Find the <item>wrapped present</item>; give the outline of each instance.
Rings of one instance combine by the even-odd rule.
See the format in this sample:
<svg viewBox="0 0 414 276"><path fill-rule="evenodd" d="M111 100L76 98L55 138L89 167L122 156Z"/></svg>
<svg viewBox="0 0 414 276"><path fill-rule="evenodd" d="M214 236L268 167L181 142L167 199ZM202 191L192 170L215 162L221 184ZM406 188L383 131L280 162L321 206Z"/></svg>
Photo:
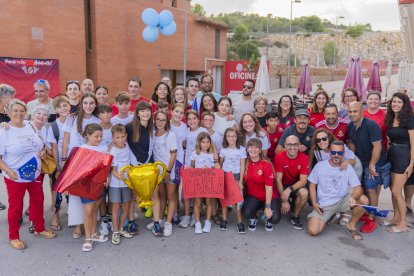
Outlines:
<svg viewBox="0 0 414 276"><path fill-rule="evenodd" d="M54 186L54 190L61 193L65 192L69 192L69 194L92 200L96 200L100 199L104 188L104 185L107 180L110 170L113 156L103 153L83 148L74 148L71 153Z"/></svg>

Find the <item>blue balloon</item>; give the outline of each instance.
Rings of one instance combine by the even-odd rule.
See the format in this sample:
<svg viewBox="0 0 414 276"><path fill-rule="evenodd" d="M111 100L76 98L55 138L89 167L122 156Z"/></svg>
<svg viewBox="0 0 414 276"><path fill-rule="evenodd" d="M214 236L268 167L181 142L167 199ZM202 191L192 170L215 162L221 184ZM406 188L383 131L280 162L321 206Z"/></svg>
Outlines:
<svg viewBox="0 0 414 276"><path fill-rule="evenodd" d="M159 15L159 23L160 27L164 27L168 26L172 22L174 18L173 19L173 14L168 10L163 10Z"/></svg>
<svg viewBox="0 0 414 276"><path fill-rule="evenodd" d="M169 25L160 28L162 34L166 35L164 36L169 36L173 35L176 31L176 24L173 20Z"/></svg>
<svg viewBox="0 0 414 276"><path fill-rule="evenodd" d="M157 11L151 8L148 8L143 11L141 16L142 20L146 25L151 27L155 27L158 25L159 21L159 15Z"/></svg>
<svg viewBox="0 0 414 276"><path fill-rule="evenodd" d="M153 28L153 27L148 26L143 30L142 35L145 41L150 42L155 42L158 38L159 34L159 30L158 27Z"/></svg>

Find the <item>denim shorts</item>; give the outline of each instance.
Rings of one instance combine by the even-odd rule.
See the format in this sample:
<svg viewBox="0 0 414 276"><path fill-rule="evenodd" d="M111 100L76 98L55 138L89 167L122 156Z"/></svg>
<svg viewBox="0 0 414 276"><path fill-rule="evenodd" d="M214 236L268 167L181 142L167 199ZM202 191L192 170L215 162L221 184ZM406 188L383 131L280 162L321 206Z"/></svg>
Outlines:
<svg viewBox="0 0 414 276"><path fill-rule="evenodd" d="M93 200L86 198L80 197L81 201L81 203L85 205L88 204L96 202L98 200ZM102 195L101 194L101 199L104 199L106 195L106 189L104 189Z"/></svg>
<svg viewBox="0 0 414 276"><path fill-rule="evenodd" d="M391 163L392 167L392 172L398 174L404 174L406 170L410 163L411 155L410 149L410 145L406 144L398 144L392 143L389 149L388 154L388 161Z"/></svg>
<svg viewBox="0 0 414 276"><path fill-rule="evenodd" d="M378 185L383 185L384 189L390 186L391 182L391 164L388 162L386 163L380 167L376 165L375 167L378 174L378 176L373 177L375 178L370 178L369 173L369 166L363 166L363 170L362 183L364 189L376 189Z"/></svg>

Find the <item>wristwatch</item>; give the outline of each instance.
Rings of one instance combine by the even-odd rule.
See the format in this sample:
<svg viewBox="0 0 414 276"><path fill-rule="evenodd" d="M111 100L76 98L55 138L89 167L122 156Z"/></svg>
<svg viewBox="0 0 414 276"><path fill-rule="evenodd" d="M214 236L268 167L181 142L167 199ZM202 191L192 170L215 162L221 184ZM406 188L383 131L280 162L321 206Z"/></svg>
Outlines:
<svg viewBox="0 0 414 276"><path fill-rule="evenodd" d="M289 188L291 192L295 191L294 187L292 186L289 187Z"/></svg>
<svg viewBox="0 0 414 276"><path fill-rule="evenodd" d="M271 204L265 204L265 208L267 208L271 209Z"/></svg>

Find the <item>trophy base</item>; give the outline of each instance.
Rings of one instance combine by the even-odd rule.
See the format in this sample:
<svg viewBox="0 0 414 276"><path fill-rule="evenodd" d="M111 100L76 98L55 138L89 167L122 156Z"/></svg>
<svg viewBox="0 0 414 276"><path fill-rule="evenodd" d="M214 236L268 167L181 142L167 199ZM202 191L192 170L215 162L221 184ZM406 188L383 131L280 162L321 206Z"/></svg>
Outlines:
<svg viewBox="0 0 414 276"><path fill-rule="evenodd" d="M145 200L141 201L140 203L138 202L136 203L139 203L138 208L146 208L150 207L154 205L154 202L150 200Z"/></svg>

